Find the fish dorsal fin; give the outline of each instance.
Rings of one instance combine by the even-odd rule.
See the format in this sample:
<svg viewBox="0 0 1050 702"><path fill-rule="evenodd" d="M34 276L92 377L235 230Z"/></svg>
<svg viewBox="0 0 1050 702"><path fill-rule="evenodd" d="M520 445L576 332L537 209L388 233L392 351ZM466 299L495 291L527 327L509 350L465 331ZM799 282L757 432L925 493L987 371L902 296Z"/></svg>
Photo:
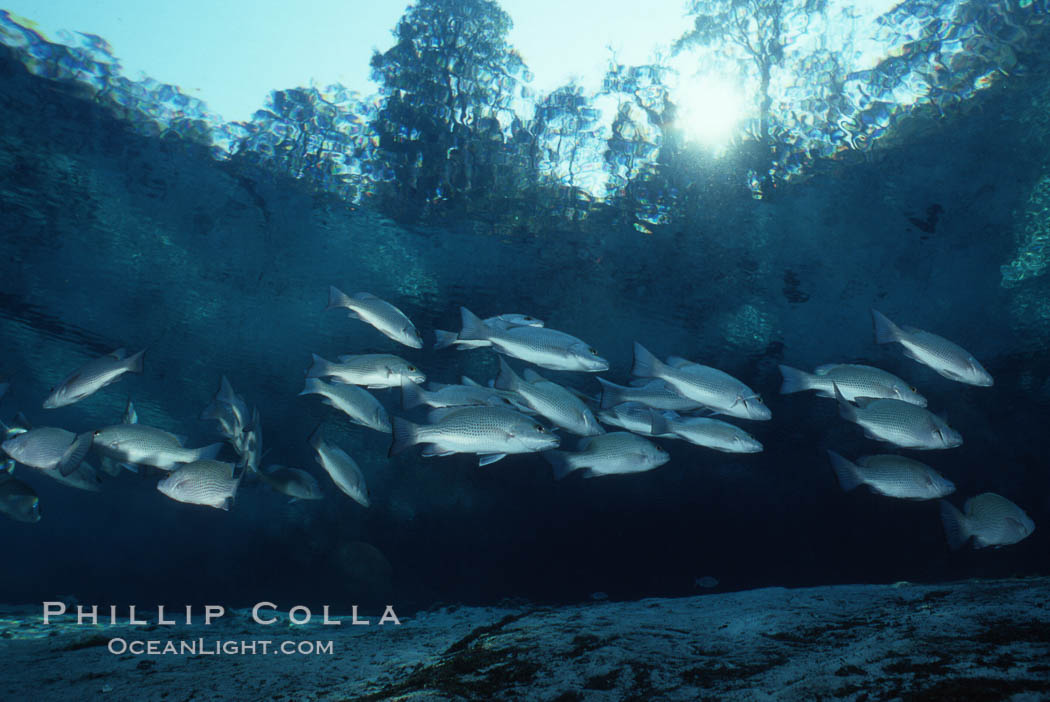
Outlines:
<svg viewBox="0 0 1050 702"><path fill-rule="evenodd" d="M461 384L465 386L472 387L486 387L466 376L461 376Z"/></svg>
<svg viewBox="0 0 1050 702"><path fill-rule="evenodd" d="M863 397L855 397L852 402L862 409L866 408L872 403L877 401L881 398Z"/></svg>
<svg viewBox="0 0 1050 702"><path fill-rule="evenodd" d="M531 383L546 381L547 379L541 375L537 372L530 368L526 368L523 372L523 376L526 382Z"/></svg>
<svg viewBox="0 0 1050 702"><path fill-rule="evenodd" d="M577 445L577 450L582 452L588 449L593 439L594 438L589 436L581 438Z"/></svg>
<svg viewBox="0 0 1050 702"><path fill-rule="evenodd" d="M126 349L122 347L115 350L111 352L108 356L117 360L124 360L127 355Z"/></svg>
<svg viewBox="0 0 1050 702"><path fill-rule="evenodd" d="M18 426L27 430L31 430L33 426L26 416L20 411L15 415L15 422Z"/></svg>

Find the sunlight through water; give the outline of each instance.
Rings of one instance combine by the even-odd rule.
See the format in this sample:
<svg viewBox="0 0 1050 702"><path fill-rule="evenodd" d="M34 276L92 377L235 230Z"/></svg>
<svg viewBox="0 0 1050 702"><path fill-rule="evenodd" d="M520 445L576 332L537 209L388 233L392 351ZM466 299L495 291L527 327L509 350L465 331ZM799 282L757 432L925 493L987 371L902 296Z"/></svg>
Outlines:
<svg viewBox="0 0 1050 702"><path fill-rule="evenodd" d="M710 149L717 155L725 154L731 140L737 133L745 116L745 101L736 85L722 77L710 75L703 75L684 81L678 86L676 95L679 107L679 112L676 122L688 139Z"/></svg>

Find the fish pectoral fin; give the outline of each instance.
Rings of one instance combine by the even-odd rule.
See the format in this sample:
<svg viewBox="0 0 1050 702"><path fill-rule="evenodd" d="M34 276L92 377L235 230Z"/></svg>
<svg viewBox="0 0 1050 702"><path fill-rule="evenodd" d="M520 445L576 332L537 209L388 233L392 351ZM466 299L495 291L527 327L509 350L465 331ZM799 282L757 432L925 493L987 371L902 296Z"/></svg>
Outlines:
<svg viewBox="0 0 1050 702"><path fill-rule="evenodd" d="M479 454L479 467L483 467L496 462L506 457L507 453L497 453L495 454Z"/></svg>

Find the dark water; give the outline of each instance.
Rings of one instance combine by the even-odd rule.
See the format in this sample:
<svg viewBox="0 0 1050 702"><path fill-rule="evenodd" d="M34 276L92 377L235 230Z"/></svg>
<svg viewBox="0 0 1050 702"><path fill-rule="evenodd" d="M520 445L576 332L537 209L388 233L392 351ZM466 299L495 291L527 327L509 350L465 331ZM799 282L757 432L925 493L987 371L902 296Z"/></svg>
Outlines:
<svg viewBox="0 0 1050 702"><path fill-rule="evenodd" d="M440 602L579 601L600 590L615 598L690 594L697 576L715 576L722 588L1048 574L1050 446L1046 434L1050 386L1050 288L1036 275L1006 287L1001 268L1015 258L1033 214L1050 205L1037 197L1050 157L1045 117L1050 87L1040 75L1019 75L971 109L928 119L874 153L814 166L805 178L785 180L756 200L733 157L707 168L687 193L674 163L659 194L670 219L647 235L621 214L623 200L581 205L587 216L565 216L565 190L532 191L532 201L492 203L467 189L449 207L421 206L419 194L381 188L355 203L251 158L216 161L208 147L173 134L148 135L90 96L27 72L14 53L5 49L0 64L0 369L13 380L0 412L5 420L21 409L35 423L85 430L117 422L130 395L142 422L189 435L194 446L218 440L199 416L224 374L262 417L266 460L311 470L323 484L324 501L292 504L257 483L245 482L230 513L173 502L155 490L156 475L121 475L90 495L23 472L41 496L42 522L0 522L7 564L0 601L35 602L71 595L85 602L394 603L407 610ZM730 455L663 440L672 461L653 472L623 477L555 482L544 459L525 454L479 469L472 455L422 460L414 450L388 460L388 437L349 424L313 399L297 397L310 356L392 351L416 363L435 381L488 380L498 371L495 353L432 351L433 329L458 329L460 304L481 315L525 311L594 345L613 365L603 378L626 383L635 339L660 356L679 355L726 370L763 394L774 420L746 426L766 447L759 455ZM913 454L957 484L953 501L991 490L1020 503L1038 526L1031 538L1003 550L948 552L936 505L840 491L823 449L855 456L880 450L837 415L834 403L805 394L780 396L778 362L806 369L835 361L872 363L912 381L965 437L961 449ZM874 305L898 321L935 331L971 350L997 380L993 389L958 385L872 341L869 310ZM145 371L66 409L40 410L48 389L84 361L122 346L147 349ZM408 350L326 306L328 286L374 293L405 310L429 348ZM327 435L356 458L367 478L374 505L366 510L339 492L315 463L306 437L323 420ZM559 381L597 395L599 385L590 374L549 373ZM402 413L395 391L376 392L393 415Z"/></svg>

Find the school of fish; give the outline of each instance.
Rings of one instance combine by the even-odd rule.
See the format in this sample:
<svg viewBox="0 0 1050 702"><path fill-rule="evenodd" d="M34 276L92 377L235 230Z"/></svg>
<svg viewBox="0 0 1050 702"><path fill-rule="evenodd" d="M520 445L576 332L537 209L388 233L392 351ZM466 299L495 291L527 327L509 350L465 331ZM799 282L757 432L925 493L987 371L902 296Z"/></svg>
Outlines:
<svg viewBox="0 0 1050 702"><path fill-rule="evenodd" d="M742 427L714 416L760 422L772 420L772 412L747 384L721 370L673 355L661 360L641 344L634 343L633 380L624 386L600 377L598 398L552 381L536 369L600 374L611 367L593 346L528 314L502 313L483 319L461 306L459 332L435 330L435 349L490 350L500 355L498 376L487 385L463 376L457 384L432 383L418 366L394 354L347 354L330 361L314 353L300 396L315 397L358 427L391 435L390 456L419 447L422 457L474 454L483 467L512 454L539 453L551 466L556 481L574 474L586 478L653 471L671 458L653 439L679 440L721 452L745 454L762 452L763 444ZM21 412L6 426L0 448L7 457L0 472L0 512L23 523L41 520L40 500L31 484L14 475L16 464L77 489L98 492L102 473L115 477L124 471L157 473L157 491L178 502L229 510L246 475L294 501L322 499L321 485L309 471L276 464L262 467L262 424L258 408L251 409L223 375L213 400L200 414L225 440L197 447L163 429L140 424L130 398L120 423L79 432L52 426L34 426ZM866 437L900 449L929 451L957 448L964 440L912 385L884 370L866 365L828 363L808 372L781 364L782 395L810 391L836 402L842 418L861 427ZM879 495L906 500L940 500L942 522L948 546L1000 547L1016 543L1033 533L1035 525L1021 507L994 492L970 497L961 511L946 500L956 485L926 464L896 452L850 458L828 450L832 471L845 492L863 485ZM901 345L904 355L952 381L985 388L994 385L991 375L961 346L928 331L899 325L872 309L875 342ZM40 406L46 410L75 404L130 374L143 373L144 352L117 351L89 361L55 385ZM327 309L339 309L401 345L420 350L424 342L412 321L394 305L365 291L349 295L331 285ZM322 424L308 438L316 461L337 488L365 509L372 504L364 472L347 451L325 439ZM420 420L392 415L372 390L397 389L403 413L420 412ZM507 358L532 366L515 371ZM0 400L10 385L0 381Z"/></svg>

